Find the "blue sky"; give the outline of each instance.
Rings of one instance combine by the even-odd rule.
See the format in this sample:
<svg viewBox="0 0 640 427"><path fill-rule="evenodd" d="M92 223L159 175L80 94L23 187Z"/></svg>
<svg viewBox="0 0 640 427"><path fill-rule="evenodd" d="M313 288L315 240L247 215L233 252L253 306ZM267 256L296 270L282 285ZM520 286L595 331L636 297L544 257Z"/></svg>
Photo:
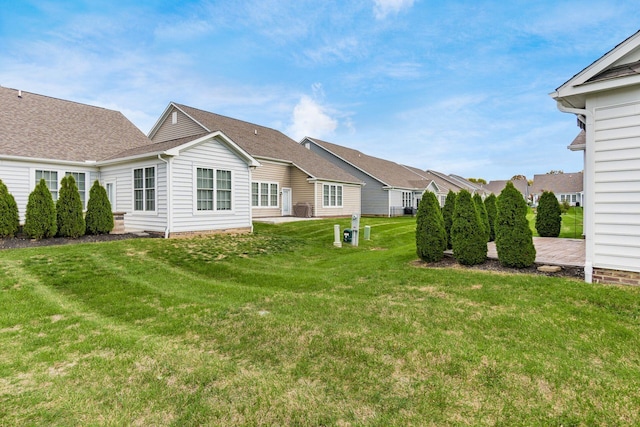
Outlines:
<svg viewBox="0 0 640 427"><path fill-rule="evenodd" d="M421 0L299 1L254 0L248 1L125 1L3 0L0 15L0 85L122 111L146 134L169 103L173 101L277 129L298 140L307 135L357 149L368 154L425 169L488 179L507 179L516 174L532 175L553 170L582 171L582 155L565 149L578 132L573 115L560 113L548 94L637 30L637 1L433 1Z"/></svg>

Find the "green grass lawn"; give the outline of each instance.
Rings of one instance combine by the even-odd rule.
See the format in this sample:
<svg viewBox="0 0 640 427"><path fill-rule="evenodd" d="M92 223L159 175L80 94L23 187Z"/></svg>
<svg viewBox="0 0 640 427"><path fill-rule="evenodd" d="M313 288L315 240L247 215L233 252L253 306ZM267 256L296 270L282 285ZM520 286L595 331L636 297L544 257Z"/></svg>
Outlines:
<svg viewBox="0 0 640 427"><path fill-rule="evenodd" d="M454 269L432 269L415 266L415 218L363 219L361 225L371 225L373 238L357 247L333 248L333 222L346 226L348 221L309 221L276 226L256 225L256 234L192 239L141 239L106 243L0 251L0 425L294 425L309 426L500 425L640 425L640 288L594 285L573 280L521 274L512 275Z"/></svg>
<svg viewBox="0 0 640 427"><path fill-rule="evenodd" d="M583 232L583 207L570 207L567 212L561 215L561 228L559 238L574 238L581 239ZM527 219L529 220L529 224L534 236L539 236L535 228L535 214L531 208L528 209Z"/></svg>

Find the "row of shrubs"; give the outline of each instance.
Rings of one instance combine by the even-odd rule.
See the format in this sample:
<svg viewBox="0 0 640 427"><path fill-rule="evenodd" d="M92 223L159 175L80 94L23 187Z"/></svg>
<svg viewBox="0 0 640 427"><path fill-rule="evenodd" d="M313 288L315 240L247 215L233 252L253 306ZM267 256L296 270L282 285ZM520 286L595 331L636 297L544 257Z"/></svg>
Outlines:
<svg viewBox="0 0 640 427"><path fill-rule="evenodd" d="M28 237L35 239L49 238L54 236L76 238L86 234L107 234L115 227L110 203L105 189L96 180L92 186L85 216L79 192L74 177L70 175L62 179L58 199L55 203L44 179L39 182L29 196L26 208L25 223L22 230ZM0 237L5 238L14 237L20 229L18 208L14 197L8 190L5 184L0 179Z"/></svg>
<svg viewBox="0 0 640 427"><path fill-rule="evenodd" d="M487 242L495 240L498 258L502 265L509 267L524 268L534 264L536 253L527 217L527 205L520 192L509 182L498 197L492 194L484 200L477 194L473 196L466 190L462 190L457 194L450 190L442 210L434 193L426 192L419 204L417 215L416 244L418 256L429 263L441 260L446 249L452 249L454 257L463 265L473 265L482 263L486 260L487 250ZM542 237L558 237L561 221L559 204L553 192L545 192L541 197L536 218L536 229Z"/></svg>

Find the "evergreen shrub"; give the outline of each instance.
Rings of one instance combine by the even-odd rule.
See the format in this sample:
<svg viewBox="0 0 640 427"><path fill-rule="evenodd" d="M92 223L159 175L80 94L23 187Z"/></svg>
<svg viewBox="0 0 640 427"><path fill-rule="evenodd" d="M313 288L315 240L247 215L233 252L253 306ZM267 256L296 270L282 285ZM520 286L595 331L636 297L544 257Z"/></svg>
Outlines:
<svg viewBox="0 0 640 427"><path fill-rule="evenodd" d="M484 202L489 224L490 230L490 234L489 241L495 241L495 222L497 214L496 200L496 196L492 193L486 198Z"/></svg>
<svg viewBox="0 0 640 427"><path fill-rule="evenodd" d="M474 265L482 263L486 260L487 248L487 243L484 230L481 224L481 220L471 196L468 191L463 189L457 195L451 230L451 236L454 256L458 262L464 265Z"/></svg>
<svg viewBox="0 0 640 427"><path fill-rule="evenodd" d="M59 197L56 205L58 236L65 237L76 238L85 234L85 223L83 211L83 207L79 192L73 175L67 175L62 179L59 193Z"/></svg>
<svg viewBox="0 0 640 427"><path fill-rule="evenodd" d="M100 234L107 234L113 230L114 226L114 221L111 206L106 191L96 179L90 190L90 197L87 205L86 222L86 233L95 235Z"/></svg>
<svg viewBox="0 0 640 427"><path fill-rule="evenodd" d="M443 215L436 196L433 192L426 191L421 200L418 209L416 221L416 241L417 253L420 258L427 262L436 262L443 258L447 243Z"/></svg>
<svg viewBox="0 0 640 427"><path fill-rule="evenodd" d="M7 186L0 179L0 238L10 238L15 236L19 229L19 216L17 204L13 195L9 193Z"/></svg>
<svg viewBox="0 0 640 427"><path fill-rule="evenodd" d="M456 193L450 190L447 195L444 205L442 209L445 229L447 237L447 249L452 249L451 234L451 228L453 220L453 213L455 208L456 198L457 197Z"/></svg>
<svg viewBox="0 0 640 427"><path fill-rule="evenodd" d="M473 197L474 202L477 210L480 217L482 227L486 238L486 242L488 242L490 238L490 226L487 211L481 196L476 193Z"/></svg>
<svg viewBox="0 0 640 427"><path fill-rule="evenodd" d="M522 268L531 266L535 261L536 251L533 243L531 230L526 217L527 211L527 206L521 193L509 181L497 199L497 214L495 227L496 233L496 247L499 260L501 264L507 267Z"/></svg>
<svg viewBox="0 0 640 427"><path fill-rule="evenodd" d="M561 207L554 193L550 191L544 191L539 200L535 222L535 227L538 233L542 237L558 237L561 230Z"/></svg>
<svg viewBox="0 0 640 427"><path fill-rule="evenodd" d="M57 230L56 211L55 205L53 201L51 193L46 184L44 179L41 179L29 196L26 209L25 222L23 230L29 237L36 239L49 238L55 236Z"/></svg>

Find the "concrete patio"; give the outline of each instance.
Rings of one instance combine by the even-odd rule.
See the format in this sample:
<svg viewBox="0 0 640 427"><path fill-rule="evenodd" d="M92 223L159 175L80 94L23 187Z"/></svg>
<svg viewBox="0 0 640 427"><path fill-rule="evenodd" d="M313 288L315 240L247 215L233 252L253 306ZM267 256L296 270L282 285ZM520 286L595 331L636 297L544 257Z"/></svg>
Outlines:
<svg viewBox="0 0 640 427"><path fill-rule="evenodd" d="M584 267L585 257L585 240L581 239L551 238L549 237L533 237L533 242L536 249L536 264L542 264L564 266L577 266ZM487 258L498 259L495 242L489 242Z"/></svg>

